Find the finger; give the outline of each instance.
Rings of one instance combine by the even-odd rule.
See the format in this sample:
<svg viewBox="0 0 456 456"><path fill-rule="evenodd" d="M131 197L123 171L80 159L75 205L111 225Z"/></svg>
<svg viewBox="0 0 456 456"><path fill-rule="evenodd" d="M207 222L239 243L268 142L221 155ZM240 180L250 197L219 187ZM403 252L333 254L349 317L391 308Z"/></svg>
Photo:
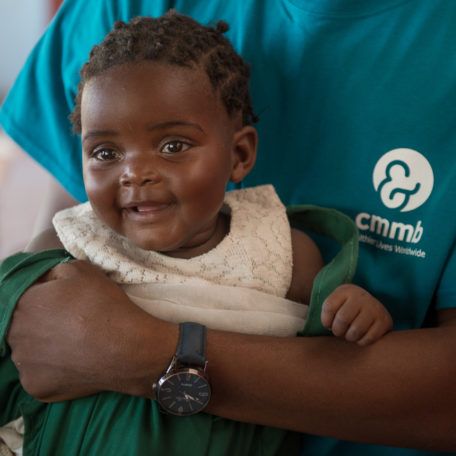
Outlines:
<svg viewBox="0 0 456 456"><path fill-rule="evenodd" d="M13 363L18 371L20 370L21 363L18 359L15 352L12 352L10 356Z"/></svg>
<svg viewBox="0 0 456 456"><path fill-rule="evenodd" d="M335 317L337 313L342 306L346 304L347 300L353 295L353 290L355 286L351 284L344 284L337 287L327 298L323 304L322 309L321 316L321 320L324 327L331 329Z"/></svg>
<svg viewBox="0 0 456 456"><path fill-rule="evenodd" d="M40 282L46 282L54 280L74 279L82 274L91 274L98 273L101 271L98 267L93 265L86 261L82 260L72 260L59 264L53 268L40 278Z"/></svg>
<svg viewBox="0 0 456 456"><path fill-rule="evenodd" d="M323 304L321 314L321 319L322 325L326 328L330 329L333 323L335 316L337 312L343 304L343 300L336 296L330 295Z"/></svg>
<svg viewBox="0 0 456 456"><path fill-rule="evenodd" d="M361 310L359 314L353 320L347 329L345 335L345 339L351 342L355 342L359 340L365 336L374 323L375 319L371 312L366 312Z"/></svg>
<svg viewBox="0 0 456 456"><path fill-rule="evenodd" d="M377 341L387 333L391 330L391 326L384 321L376 320L371 326L368 330L363 336L363 337L356 341L359 346L366 346L371 344Z"/></svg>
<svg viewBox="0 0 456 456"><path fill-rule="evenodd" d="M51 269L41 276L37 282L41 283L60 279L65 278L74 273L74 269L75 263L79 260L74 260L72 261L65 262L57 265Z"/></svg>
<svg viewBox="0 0 456 456"><path fill-rule="evenodd" d="M331 329L334 335L340 337L345 335L348 329L357 318L360 313L360 308L355 302L351 301L346 301L340 308L337 312L335 316L332 324Z"/></svg>

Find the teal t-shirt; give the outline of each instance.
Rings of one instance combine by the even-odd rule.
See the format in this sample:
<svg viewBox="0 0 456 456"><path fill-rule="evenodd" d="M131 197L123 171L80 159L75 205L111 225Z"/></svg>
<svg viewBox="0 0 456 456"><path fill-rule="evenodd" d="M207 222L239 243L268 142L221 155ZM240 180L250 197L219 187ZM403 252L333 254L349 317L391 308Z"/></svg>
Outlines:
<svg viewBox="0 0 456 456"><path fill-rule="evenodd" d="M102 39L116 20L141 15L162 15L170 6L206 24L223 18L231 27L227 36L252 67L251 90L255 109L261 118L258 127L260 140L258 160L254 170L244 181L245 186L273 183L285 204L308 203L338 208L355 220L361 236L359 266L355 281L377 296L390 309L396 329L417 328L429 323L435 310L456 307L455 201L456 193L456 136L454 125L456 114L456 2L449 0L168 0L67 0L35 49L0 111L0 121L4 129L32 156L55 175L71 194L81 200L85 199L81 173L80 140L72 135L67 116L72 108L81 66L87 58L91 47ZM303 440L303 454L328 455L422 455L431 453L364 445L306 436ZM322 247L329 256L333 246L327 245Z"/></svg>

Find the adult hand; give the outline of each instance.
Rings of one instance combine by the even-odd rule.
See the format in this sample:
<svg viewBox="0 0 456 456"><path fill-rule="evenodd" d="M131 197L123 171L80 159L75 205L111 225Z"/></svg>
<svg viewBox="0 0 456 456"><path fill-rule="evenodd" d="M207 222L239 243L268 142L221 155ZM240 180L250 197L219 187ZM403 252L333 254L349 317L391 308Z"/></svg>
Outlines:
<svg viewBox="0 0 456 456"><path fill-rule="evenodd" d="M122 290L93 265L82 261L75 261L58 266L44 276L22 296L15 311L8 336L8 342L12 350L12 358L19 370L21 383L27 392L39 400L51 402L85 396L104 390L120 391L135 395L144 395L151 390L151 383L165 368L175 350L177 338L177 327L153 318L131 302ZM145 379L151 379L149 384L144 384ZM154 346L160 349L151 353Z"/></svg>

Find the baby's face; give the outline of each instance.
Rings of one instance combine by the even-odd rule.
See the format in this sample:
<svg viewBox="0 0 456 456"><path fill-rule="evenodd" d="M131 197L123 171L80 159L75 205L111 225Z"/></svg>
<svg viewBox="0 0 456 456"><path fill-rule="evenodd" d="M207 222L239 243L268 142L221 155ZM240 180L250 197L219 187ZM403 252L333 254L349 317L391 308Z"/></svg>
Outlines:
<svg viewBox="0 0 456 456"><path fill-rule="evenodd" d="M230 118L218 96L213 91L207 76L202 71L152 62L143 62L139 64L117 66L87 82L82 94L81 111L84 178L87 194L95 212L104 223L143 249L160 251L172 256L185 257L196 256L213 248L220 240L218 217L223 202L226 184L230 179L237 160L237 148L234 141L236 122Z"/></svg>

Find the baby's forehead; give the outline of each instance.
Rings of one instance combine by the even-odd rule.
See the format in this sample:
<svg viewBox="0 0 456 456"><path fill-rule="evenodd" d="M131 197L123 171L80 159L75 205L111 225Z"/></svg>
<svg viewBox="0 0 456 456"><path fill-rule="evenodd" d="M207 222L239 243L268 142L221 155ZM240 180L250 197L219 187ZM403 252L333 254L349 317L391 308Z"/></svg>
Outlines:
<svg viewBox="0 0 456 456"><path fill-rule="evenodd" d="M123 121L142 125L146 122L153 124L163 124L171 121L182 120L192 123L209 124L229 122L231 117L226 108L219 91L215 90L203 69L197 67L193 68L181 67L163 63L153 62L148 62L140 64L125 64L113 67L107 72L100 74L88 81L83 91L81 102L81 121L84 126L99 129L101 124L105 130L110 123L120 126Z"/></svg>

